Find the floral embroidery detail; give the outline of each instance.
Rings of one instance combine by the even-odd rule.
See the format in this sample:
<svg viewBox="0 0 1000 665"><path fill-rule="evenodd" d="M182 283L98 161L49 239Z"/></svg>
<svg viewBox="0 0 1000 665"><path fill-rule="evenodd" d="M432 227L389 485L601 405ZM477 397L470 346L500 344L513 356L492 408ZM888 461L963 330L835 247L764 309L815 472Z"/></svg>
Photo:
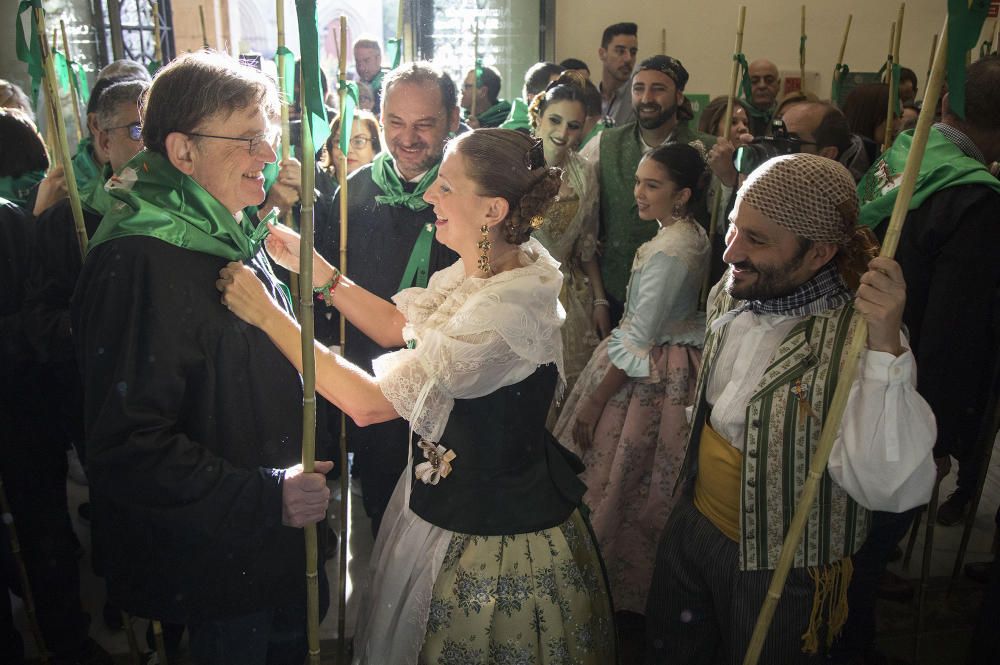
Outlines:
<svg viewBox="0 0 1000 665"><path fill-rule="evenodd" d="M509 616L522 609L522 603L530 597L532 584L528 575L500 575L496 591L496 604L497 610L502 612Z"/></svg>
<svg viewBox="0 0 1000 665"><path fill-rule="evenodd" d="M441 665L472 665L483 662L483 651L479 649L475 649L468 645L454 640L446 639L440 657L437 662Z"/></svg>
<svg viewBox="0 0 1000 665"><path fill-rule="evenodd" d="M459 607L463 609L467 616L472 612L479 613L483 606L495 599L492 592L496 585L496 578L490 576L480 577L459 567L456 575L455 594L458 600Z"/></svg>
<svg viewBox="0 0 1000 665"><path fill-rule="evenodd" d="M446 600L439 598L432 598L429 613L427 629L429 633L435 633L442 629L447 627L450 623L453 606Z"/></svg>
<svg viewBox="0 0 1000 665"><path fill-rule="evenodd" d="M450 462L457 457L456 453L438 444L421 439L418 445L423 452L424 456L428 461L417 465L414 470L416 477L426 484L437 485L440 479L448 476L452 469Z"/></svg>
<svg viewBox="0 0 1000 665"><path fill-rule="evenodd" d="M505 643L491 643L490 647L489 662L493 665L533 665L537 662L534 657L530 648L526 646L520 645L514 642L509 641Z"/></svg>

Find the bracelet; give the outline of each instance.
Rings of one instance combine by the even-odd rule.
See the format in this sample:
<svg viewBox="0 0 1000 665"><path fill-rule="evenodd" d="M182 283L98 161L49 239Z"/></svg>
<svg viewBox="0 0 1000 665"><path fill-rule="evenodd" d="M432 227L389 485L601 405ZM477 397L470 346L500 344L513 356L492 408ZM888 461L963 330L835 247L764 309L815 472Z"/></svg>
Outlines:
<svg viewBox="0 0 1000 665"><path fill-rule="evenodd" d="M317 297L325 303L329 307L333 307L332 301L334 292L339 284L342 274L338 268L333 267L333 275L325 284L319 287L314 287L313 291L317 294Z"/></svg>
<svg viewBox="0 0 1000 665"><path fill-rule="evenodd" d="M595 307L602 306L610 308L610 304L607 299L599 298L595 298L593 301L593 306Z"/></svg>

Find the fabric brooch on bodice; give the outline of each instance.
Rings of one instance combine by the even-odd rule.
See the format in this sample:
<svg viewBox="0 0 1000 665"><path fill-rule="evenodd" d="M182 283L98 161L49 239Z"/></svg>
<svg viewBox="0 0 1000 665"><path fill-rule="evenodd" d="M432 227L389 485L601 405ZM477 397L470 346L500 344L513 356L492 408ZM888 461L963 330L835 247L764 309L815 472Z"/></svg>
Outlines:
<svg viewBox="0 0 1000 665"><path fill-rule="evenodd" d="M426 484L437 485L441 478L446 478L452 471L451 461L457 457L456 453L439 444L421 438L418 445L427 461L418 464L414 470L415 476Z"/></svg>

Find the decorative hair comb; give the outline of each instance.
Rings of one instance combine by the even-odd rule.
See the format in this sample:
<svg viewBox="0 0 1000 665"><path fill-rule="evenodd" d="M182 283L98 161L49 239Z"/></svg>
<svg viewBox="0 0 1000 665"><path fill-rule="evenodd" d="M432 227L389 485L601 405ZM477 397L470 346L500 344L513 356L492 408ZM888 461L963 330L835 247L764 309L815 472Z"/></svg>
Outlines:
<svg viewBox="0 0 1000 665"><path fill-rule="evenodd" d="M545 160L542 140L536 139L532 145L524 155L524 163L526 168L530 171L545 167Z"/></svg>

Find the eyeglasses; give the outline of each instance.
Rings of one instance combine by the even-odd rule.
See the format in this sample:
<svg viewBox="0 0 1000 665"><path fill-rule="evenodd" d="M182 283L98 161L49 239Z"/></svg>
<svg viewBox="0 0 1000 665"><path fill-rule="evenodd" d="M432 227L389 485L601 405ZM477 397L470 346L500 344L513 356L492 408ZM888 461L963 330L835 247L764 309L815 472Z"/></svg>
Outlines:
<svg viewBox="0 0 1000 665"><path fill-rule="evenodd" d="M249 154L253 155L259 150L264 143L272 147L280 131L280 128L273 126L266 131L249 138L214 135L192 132L186 132L187 135L203 138L209 138L245 142L247 146Z"/></svg>
<svg viewBox="0 0 1000 665"><path fill-rule="evenodd" d="M365 148L368 143L374 143L373 137L357 135L359 136L352 136L349 141L350 148L361 149ZM340 145L340 135L335 135L333 139L333 145Z"/></svg>
<svg viewBox="0 0 1000 665"><path fill-rule="evenodd" d="M132 140L137 141L141 139L142 131L142 126L140 122L133 122L125 125L103 128L105 132L113 130L127 128L129 135Z"/></svg>

